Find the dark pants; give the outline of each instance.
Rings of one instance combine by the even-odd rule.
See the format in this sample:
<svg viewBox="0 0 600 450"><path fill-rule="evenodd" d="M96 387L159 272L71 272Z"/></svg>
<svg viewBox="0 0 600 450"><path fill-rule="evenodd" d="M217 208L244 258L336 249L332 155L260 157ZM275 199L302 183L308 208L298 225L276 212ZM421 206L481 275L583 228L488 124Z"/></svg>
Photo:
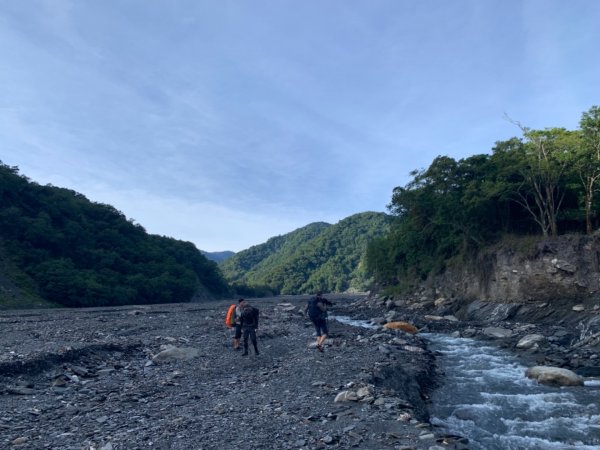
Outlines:
<svg viewBox="0 0 600 450"><path fill-rule="evenodd" d="M320 317L316 318L310 318L313 323L315 327L317 337L318 336L327 335L328 333L327 319L324 317Z"/></svg>
<svg viewBox="0 0 600 450"><path fill-rule="evenodd" d="M245 352L249 351L248 350L248 340L249 336L252 342L255 352L258 353L257 341L255 328L251 327L243 327L242 332L243 330L244 348Z"/></svg>

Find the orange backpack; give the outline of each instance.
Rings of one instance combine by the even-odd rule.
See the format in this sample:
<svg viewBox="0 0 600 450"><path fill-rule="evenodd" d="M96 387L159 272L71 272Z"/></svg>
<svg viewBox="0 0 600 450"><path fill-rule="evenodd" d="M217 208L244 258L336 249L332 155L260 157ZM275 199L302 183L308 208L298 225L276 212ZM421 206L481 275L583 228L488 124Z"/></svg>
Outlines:
<svg viewBox="0 0 600 450"><path fill-rule="evenodd" d="M235 315L236 305L232 304L229 308L226 315L225 322L225 323L228 328L232 328L232 327L235 323Z"/></svg>

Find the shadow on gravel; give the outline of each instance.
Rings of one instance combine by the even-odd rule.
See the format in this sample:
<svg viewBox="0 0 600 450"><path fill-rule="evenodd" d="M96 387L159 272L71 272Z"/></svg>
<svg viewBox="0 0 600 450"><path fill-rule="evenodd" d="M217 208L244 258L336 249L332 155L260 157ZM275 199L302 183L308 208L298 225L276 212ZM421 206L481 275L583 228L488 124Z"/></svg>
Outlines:
<svg viewBox="0 0 600 450"><path fill-rule="evenodd" d="M45 354L39 355L31 359L24 361L13 361L0 363L0 376L10 376L27 374L34 375L64 363L77 361L83 357L100 354L116 352L121 352L126 353L143 348L141 342L135 342L137 343L123 344L112 343L88 346L78 349L74 349L70 348L60 353Z"/></svg>

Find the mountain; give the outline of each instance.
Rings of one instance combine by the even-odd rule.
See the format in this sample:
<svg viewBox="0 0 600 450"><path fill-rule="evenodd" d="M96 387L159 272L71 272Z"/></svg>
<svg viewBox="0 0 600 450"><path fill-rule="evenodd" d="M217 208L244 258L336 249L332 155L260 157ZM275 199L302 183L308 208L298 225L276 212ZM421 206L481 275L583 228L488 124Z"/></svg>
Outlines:
<svg viewBox="0 0 600 450"><path fill-rule="evenodd" d="M32 306L42 300L64 306L99 306L133 304L168 303L224 297L231 292L216 263L204 257L192 243L147 233L141 225L135 224L112 206L92 202L77 192L52 186L42 186L17 173L19 168L6 166L0 162L0 306Z"/></svg>
<svg viewBox="0 0 600 450"><path fill-rule="evenodd" d="M236 253L232 251L211 252L201 251L202 254L208 259L217 263L220 263L228 259Z"/></svg>
<svg viewBox="0 0 600 450"><path fill-rule="evenodd" d="M273 293L290 294L311 293L318 290L329 292L342 292L350 289L363 290L367 288L370 281L364 272L364 258L368 242L374 238L383 236L389 228L389 216L383 213L365 212L350 216L333 225L322 222L313 223L287 234L269 239L266 243L255 246L236 254L219 265L225 277L233 284L267 288Z"/></svg>

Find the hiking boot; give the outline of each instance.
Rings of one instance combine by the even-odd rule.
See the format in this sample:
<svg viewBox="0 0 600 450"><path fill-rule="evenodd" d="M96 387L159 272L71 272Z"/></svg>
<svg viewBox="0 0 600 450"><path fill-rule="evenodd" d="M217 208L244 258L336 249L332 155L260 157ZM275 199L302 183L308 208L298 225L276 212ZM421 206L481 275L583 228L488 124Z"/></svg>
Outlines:
<svg viewBox="0 0 600 450"><path fill-rule="evenodd" d="M260 354L258 350L255 350L255 355L259 355Z"/></svg>
<svg viewBox="0 0 600 450"><path fill-rule="evenodd" d="M323 345L317 345L316 347L320 352L324 352L324 350Z"/></svg>
<svg viewBox="0 0 600 450"><path fill-rule="evenodd" d="M247 356L248 354L247 350L246 352L245 350L242 354L242 356Z"/></svg>

